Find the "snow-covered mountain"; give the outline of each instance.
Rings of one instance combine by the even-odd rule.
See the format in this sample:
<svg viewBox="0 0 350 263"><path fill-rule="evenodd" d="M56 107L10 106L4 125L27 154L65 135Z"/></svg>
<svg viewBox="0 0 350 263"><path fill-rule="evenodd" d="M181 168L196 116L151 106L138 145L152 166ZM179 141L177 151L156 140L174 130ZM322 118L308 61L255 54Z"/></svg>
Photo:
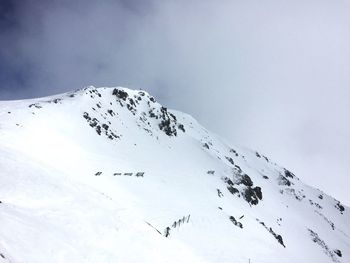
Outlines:
<svg viewBox="0 0 350 263"><path fill-rule="evenodd" d="M125 88L100 88L88 87L75 92L40 99L0 102L0 262L24 263L41 262L213 262L319 262L350 262L350 209L321 191L303 183L290 171L277 165L269 158L257 152L226 144L222 139L204 128L189 115L165 108L146 92L130 90Z"/></svg>

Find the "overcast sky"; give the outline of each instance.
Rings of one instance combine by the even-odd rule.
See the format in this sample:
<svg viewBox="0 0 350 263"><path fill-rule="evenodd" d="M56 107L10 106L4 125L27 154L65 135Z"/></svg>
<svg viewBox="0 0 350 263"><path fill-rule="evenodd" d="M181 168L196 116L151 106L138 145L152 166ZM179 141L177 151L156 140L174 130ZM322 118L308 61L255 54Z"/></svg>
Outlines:
<svg viewBox="0 0 350 263"><path fill-rule="evenodd" d="M78 89L85 85L106 86L122 86L147 90L165 105L191 114L205 126L231 142L256 149L292 171L306 182L323 190L350 205L350 74L350 0L234 0L230 1L192 0L106 0L102 1L82 0L0 0L0 100L36 97Z"/></svg>

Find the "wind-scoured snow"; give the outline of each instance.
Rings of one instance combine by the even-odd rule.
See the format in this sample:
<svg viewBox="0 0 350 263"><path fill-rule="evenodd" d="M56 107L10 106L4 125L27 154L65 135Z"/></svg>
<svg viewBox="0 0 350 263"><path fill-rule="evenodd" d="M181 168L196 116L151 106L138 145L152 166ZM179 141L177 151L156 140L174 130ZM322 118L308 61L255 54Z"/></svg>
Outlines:
<svg viewBox="0 0 350 263"><path fill-rule="evenodd" d="M319 190L304 184L290 171L277 165L269 158L260 153L227 144L218 136L207 130L189 115L165 108L146 92L119 88L100 88L88 87L75 92L38 99L0 102L0 262L22 263L51 262L247 262L344 262L350 262L350 208Z"/></svg>

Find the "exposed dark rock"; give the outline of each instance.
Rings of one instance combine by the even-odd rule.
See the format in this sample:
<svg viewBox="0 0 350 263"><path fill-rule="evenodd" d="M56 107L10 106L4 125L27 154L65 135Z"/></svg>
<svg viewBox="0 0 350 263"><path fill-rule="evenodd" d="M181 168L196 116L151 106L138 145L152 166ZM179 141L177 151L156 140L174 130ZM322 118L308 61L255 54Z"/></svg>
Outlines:
<svg viewBox="0 0 350 263"><path fill-rule="evenodd" d="M285 193L290 195L294 197L295 197L296 200L301 201L306 197L300 190L297 191L293 188L286 188L284 192L281 188L280 192L282 195L285 191Z"/></svg>
<svg viewBox="0 0 350 263"><path fill-rule="evenodd" d="M159 125L160 130L163 130L166 134L166 135L170 136L175 135L176 137L177 133L175 128L174 130L172 126L171 128L171 123L169 119L165 119L167 120L162 120L160 124Z"/></svg>
<svg viewBox="0 0 350 263"><path fill-rule="evenodd" d="M308 229L309 232L312 238L312 241L317 244L322 248L324 253L330 257L334 262L339 262L339 261L336 257L336 255L339 255L336 252L331 250L325 242L325 241L321 239L317 233L310 229ZM341 255L341 252L340 253Z"/></svg>
<svg viewBox="0 0 350 263"><path fill-rule="evenodd" d="M265 162L269 162L269 159L265 156L261 156L267 161Z"/></svg>
<svg viewBox="0 0 350 263"><path fill-rule="evenodd" d="M90 123L89 125L92 127L94 127L98 124L98 120L95 118L93 118Z"/></svg>
<svg viewBox="0 0 350 263"><path fill-rule="evenodd" d="M158 114L156 113L154 108L150 109L149 111L149 115L151 118L160 119L160 123L158 125L159 129L163 131L166 135L171 136L177 136L177 132L176 125L177 127L176 117L172 114L167 111L167 108L163 107L160 108L160 113Z"/></svg>
<svg viewBox="0 0 350 263"><path fill-rule="evenodd" d="M235 172L236 170L239 175L240 173L241 175L242 171L241 167L235 164L234 166Z"/></svg>
<svg viewBox="0 0 350 263"><path fill-rule="evenodd" d="M225 156L226 159L233 165L235 165L233 159L230 157Z"/></svg>
<svg viewBox="0 0 350 263"><path fill-rule="evenodd" d="M91 118L87 112L84 112L83 116L86 120L90 121L91 119Z"/></svg>
<svg viewBox="0 0 350 263"><path fill-rule="evenodd" d="M116 115L115 114L113 110L110 109L106 111L112 116Z"/></svg>
<svg viewBox="0 0 350 263"><path fill-rule="evenodd" d="M320 209L323 209L321 205L320 205L316 202L312 201L314 200L309 199L310 206L311 205L313 205Z"/></svg>
<svg viewBox="0 0 350 263"><path fill-rule="evenodd" d="M244 228L243 227L242 223L237 221L233 216L230 216L229 218L234 225L240 228Z"/></svg>
<svg viewBox="0 0 350 263"><path fill-rule="evenodd" d="M284 243L283 242L282 236L281 235L277 235L275 236L274 234L275 237L281 245L285 247ZM272 230L271 227L270 230Z"/></svg>
<svg viewBox="0 0 350 263"><path fill-rule="evenodd" d="M323 207L317 203L315 201L314 204L317 208L322 209L323 209Z"/></svg>
<svg viewBox="0 0 350 263"><path fill-rule="evenodd" d="M286 169L284 169L284 173L287 178L294 178L295 176L293 173Z"/></svg>
<svg viewBox="0 0 350 263"><path fill-rule="evenodd" d="M278 182L280 186L281 185L291 186L291 182L284 176L281 174L280 174L278 178Z"/></svg>
<svg viewBox="0 0 350 263"><path fill-rule="evenodd" d="M86 111L85 113L84 111L83 116L86 120L90 126L91 127L96 129L97 134L101 135L102 132L101 127L101 125L104 130L104 134L110 139L113 140L117 138L120 138L120 136L116 135L117 134L108 128L110 127L106 124L103 124L99 125L100 123L98 119L94 118L92 119Z"/></svg>
<svg viewBox="0 0 350 263"><path fill-rule="evenodd" d="M336 249L335 248L334 253L340 257L342 257L342 252L338 249Z"/></svg>
<svg viewBox="0 0 350 263"><path fill-rule="evenodd" d="M112 93L112 95L114 95L118 98L123 100L126 101L127 96L128 98L128 93L122 90L116 89L114 89Z"/></svg>
<svg viewBox="0 0 350 263"><path fill-rule="evenodd" d="M255 192L256 196L260 199L258 200L262 200L263 196L262 195L261 187L258 187L258 186L254 188L255 190Z"/></svg>
<svg viewBox="0 0 350 263"><path fill-rule="evenodd" d="M233 149L230 149L230 152L235 154L236 157L238 157L238 153Z"/></svg>
<svg viewBox="0 0 350 263"><path fill-rule="evenodd" d="M226 177L222 179L225 181L223 182L225 182L229 185L233 186L234 185L231 179L230 179Z"/></svg>
<svg viewBox="0 0 350 263"><path fill-rule="evenodd" d="M238 194L238 197L243 196L244 200L248 202L251 205L257 205L260 199L261 201L263 197L261 187L257 186L253 188L253 182L250 177L246 174L242 174L241 171L237 172L238 171L235 171L233 181L227 177L222 178L225 183L227 184L227 188L231 194L236 195L234 194ZM233 187L236 185L243 185L243 188L242 186L238 187Z"/></svg>
<svg viewBox="0 0 350 263"><path fill-rule="evenodd" d="M253 187L247 187L243 192L243 196L246 201L250 204L255 205L257 205L260 199L261 200L262 198L262 194L261 189L260 187L256 187L252 188Z"/></svg>
<svg viewBox="0 0 350 263"><path fill-rule="evenodd" d="M271 233L280 244L284 247L286 247L283 241L283 240L282 236L274 232L274 231L271 227L267 227L264 222L263 222L258 219L256 219L263 227Z"/></svg>
<svg viewBox="0 0 350 263"><path fill-rule="evenodd" d="M130 105L134 106L135 108L136 106L136 105L133 99L131 98L129 98L129 101Z"/></svg>
<svg viewBox="0 0 350 263"><path fill-rule="evenodd" d="M149 112L149 116L152 118L154 118L158 119L158 115L157 117L156 115L153 111L153 110L152 108Z"/></svg>
<svg viewBox="0 0 350 263"><path fill-rule="evenodd" d="M97 134L100 135L101 135L101 126L99 125L97 125L95 131L96 129Z"/></svg>
<svg viewBox="0 0 350 263"><path fill-rule="evenodd" d="M38 104L32 104L28 106L30 107L28 108L34 107L39 109L43 107ZM10 112L9 111L9 113L10 113Z"/></svg>
<svg viewBox="0 0 350 263"><path fill-rule="evenodd" d="M177 119L175 115L171 113L169 113L169 114L173 120L177 121Z"/></svg>
<svg viewBox="0 0 350 263"><path fill-rule="evenodd" d="M227 190L228 189L230 193L234 195L234 194L238 193L239 196L239 190L231 186L227 186Z"/></svg>
<svg viewBox="0 0 350 263"><path fill-rule="evenodd" d="M223 195L220 189L217 189L218 198L219 196L221 198Z"/></svg>
<svg viewBox="0 0 350 263"><path fill-rule="evenodd" d="M330 226L332 229L333 230L335 230L335 226L333 222L320 212L316 210L315 209L315 213L316 213L322 217Z"/></svg>
<svg viewBox="0 0 350 263"><path fill-rule="evenodd" d="M338 201L336 205L335 206L341 213L342 215L344 210L345 212L345 209L343 205Z"/></svg>
<svg viewBox="0 0 350 263"><path fill-rule="evenodd" d="M183 124L178 124L178 128L184 132L185 132L185 129Z"/></svg>
<svg viewBox="0 0 350 263"><path fill-rule="evenodd" d="M244 174L244 176L243 174L238 182L238 184L242 184L246 186L250 186L249 187L253 186L253 182L250 177L246 174Z"/></svg>
<svg viewBox="0 0 350 263"><path fill-rule="evenodd" d="M282 218L277 218L277 223L280 227L281 224L280 224L282 220Z"/></svg>
<svg viewBox="0 0 350 263"><path fill-rule="evenodd" d="M126 104L127 108L131 113L132 111L132 113L134 116L136 112L136 108L135 108L131 105L129 104Z"/></svg>

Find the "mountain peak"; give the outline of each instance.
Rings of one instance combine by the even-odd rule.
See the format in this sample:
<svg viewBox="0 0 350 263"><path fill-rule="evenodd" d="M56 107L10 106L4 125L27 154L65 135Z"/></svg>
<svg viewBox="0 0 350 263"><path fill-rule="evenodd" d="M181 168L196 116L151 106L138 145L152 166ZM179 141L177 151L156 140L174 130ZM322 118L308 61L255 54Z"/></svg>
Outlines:
<svg viewBox="0 0 350 263"><path fill-rule="evenodd" d="M90 86L73 92L37 99L7 102L0 102L0 194L0 215L2 227L0 231L0 262L59 262L63 261L80 262L233 262L311 262L347 262L350 257L350 219L349 208L319 190L305 184L289 170L278 165L261 153L226 144L221 138L204 128L189 115L162 106L147 92L119 87L97 88Z"/></svg>

